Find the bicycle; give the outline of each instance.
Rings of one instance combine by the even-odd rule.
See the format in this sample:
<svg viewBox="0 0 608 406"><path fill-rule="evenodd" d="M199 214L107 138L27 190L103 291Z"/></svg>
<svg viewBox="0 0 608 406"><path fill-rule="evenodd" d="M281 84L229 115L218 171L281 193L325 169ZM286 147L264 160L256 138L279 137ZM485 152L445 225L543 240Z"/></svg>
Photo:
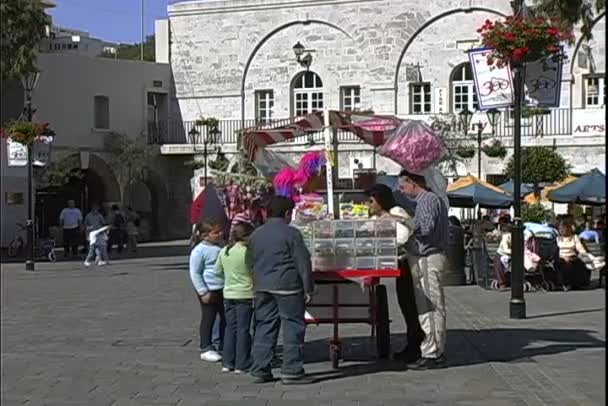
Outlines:
<svg viewBox="0 0 608 406"><path fill-rule="evenodd" d="M55 245L55 239L41 239L35 238L34 255L35 258L43 258L47 259L51 262L56 262ZM27 244L22 235L23 232L27 232L27 227L22 223L15 223L20 230L8 246L7 257L14 258L21 254L27 246Z"/></svg>

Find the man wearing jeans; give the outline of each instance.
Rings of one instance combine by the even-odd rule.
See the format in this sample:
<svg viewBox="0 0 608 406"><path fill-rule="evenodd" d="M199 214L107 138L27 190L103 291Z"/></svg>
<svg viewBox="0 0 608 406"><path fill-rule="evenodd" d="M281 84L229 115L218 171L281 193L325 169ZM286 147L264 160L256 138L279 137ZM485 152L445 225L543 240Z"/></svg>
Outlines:
<svg viewBox="0 0 608 406"><path fill-rule="evenodd" d="M269 203L269 220L252 234L248 246L246 261L254 276L255 296L255 329L252 353L252 365L251 372L257 384L274 380L271 367L280 327L283 329L283 358L281 375L283 384L304 384L313 382L305 376L303 365L303 349L306 326L305 321L305 304L309 301L314 289L310 256L299 231L289 226L294 204L292 200L281 196L274 196Z"/></svg>
<svg viewBox="0 0 608 406"><path fill-rule="evenodd" d="M448 208L444 202L439 196L428 189L424 177L403 170L400 174L399 181L401 190L406 194L416 199L416 206L414 218L415 226L415 235L418 252L418 260L410 264L414 287L414 291L420 324L425 334L424 338L420 345L421 357L414 362L406 364L408 369L417 370L433 369L443 367L445 363L446 331L446 318L445 301L442 280L447 264L447 259L446 255L449 235Z"/></svg>
<svg viewBox="0 0 608 406"><path fill-rule="evenodd" d="M75 200L68 200L67 205L69 205L60 212L60 225L63 230L64 256L66 258L70 258L73 256L78 256L78 250L80 234L80 229L83 219L81 211L75 207Z"/></svg>

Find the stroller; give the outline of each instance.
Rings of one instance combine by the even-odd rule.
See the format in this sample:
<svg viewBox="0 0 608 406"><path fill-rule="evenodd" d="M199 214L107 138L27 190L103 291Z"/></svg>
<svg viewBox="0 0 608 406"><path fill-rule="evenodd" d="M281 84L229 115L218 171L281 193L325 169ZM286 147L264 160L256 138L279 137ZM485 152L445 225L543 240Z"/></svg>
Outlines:
<svg viewBox="0 0 608 406"><path fill-rule="evenodd" d="M557 282L557 273L556 269L559 256L559 250L556 235L552 233L537 233L535 234L526 229L525 238L525 249L530 252L527 255L532 258L526 263L524 279L524 289L526 292L539 290L548 291L555 290Z"/></svg>

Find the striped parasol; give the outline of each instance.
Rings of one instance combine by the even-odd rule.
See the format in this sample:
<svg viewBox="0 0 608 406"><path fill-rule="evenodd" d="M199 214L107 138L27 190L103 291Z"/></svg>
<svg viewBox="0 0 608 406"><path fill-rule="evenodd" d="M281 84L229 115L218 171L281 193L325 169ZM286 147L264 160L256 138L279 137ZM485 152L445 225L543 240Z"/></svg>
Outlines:
<svg viewBox="0 0 608 406"><path fill-rule="evenodd" d="M282 125L280 121L277 125L251 127L241 131L243 139L243 146L249 159L254 160L257 150L266 146L286 141L311 133L323 131L323 111L318 111L307 115L295 118ZM385 139L396 129L401 122L399 118L392 116L367 115L331 110L330 114L330 127L352 132L369 145L378 146L383 144Z"/></svg>

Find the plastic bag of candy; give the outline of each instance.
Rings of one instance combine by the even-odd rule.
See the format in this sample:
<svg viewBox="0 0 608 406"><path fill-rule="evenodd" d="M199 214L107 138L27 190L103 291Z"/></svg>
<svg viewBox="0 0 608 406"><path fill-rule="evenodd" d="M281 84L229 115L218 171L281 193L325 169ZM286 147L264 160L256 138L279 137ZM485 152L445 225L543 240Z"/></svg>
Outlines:
<svg viewBox="0 0 608 406"><path fill-rule="evenodd" d="M379 154L388 158L396 162L408 171L414 173L420 173L442 159L446 155L447 150L443 141L426 123L418 120L411 120L403 122L378 150Z"/></svg>
<svg viewBox="0 0 608 406"><path fill-rule="evenodd" d="M322 196L315 194L301 194L299 200L296 204L295 211L295 221L300 224L304 224L308 222L325 219L328 214L328 209Z"/></svg>

